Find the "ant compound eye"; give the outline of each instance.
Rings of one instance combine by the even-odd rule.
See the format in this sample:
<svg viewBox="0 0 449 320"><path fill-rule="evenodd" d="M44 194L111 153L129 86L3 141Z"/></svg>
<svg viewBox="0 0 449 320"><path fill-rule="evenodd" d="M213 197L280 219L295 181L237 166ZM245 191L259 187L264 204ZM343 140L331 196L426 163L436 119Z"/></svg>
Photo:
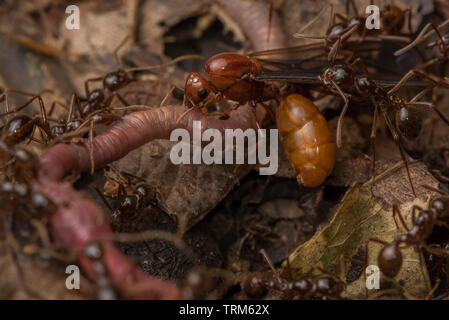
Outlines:
<svg viewBox="0 0 449 320"><path fill-rule="evenodd" d="M208 94L207 95L207 90L203 87L199 89L198 92L198 97L202 99L206 98Z"/></svg>

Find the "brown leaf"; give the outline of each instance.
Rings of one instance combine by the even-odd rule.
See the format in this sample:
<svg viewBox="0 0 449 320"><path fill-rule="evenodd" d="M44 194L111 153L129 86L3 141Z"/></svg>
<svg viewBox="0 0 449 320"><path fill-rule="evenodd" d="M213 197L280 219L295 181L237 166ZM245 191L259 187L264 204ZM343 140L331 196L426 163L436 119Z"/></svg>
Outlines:
<svg viewBox="0 0 449 320"><path fill-rule="evenodd" d="M405 171L402 167L402 170L392 171L390 176L378 181L374 190L376 196L381 196L381 199L372 196L369 185L363 186L354 186L349 189L343 199L335 215L328 225L314 235L309 241L299 246L289 259L290 267L295 279L301 278L313 267L318 266L331 273L341 277L347 274L350 268L351 262L349 258L354 256L360 248L364 249L368 243L368 264L377 265L377 255L382 246L368 241L374 238L389 242L406 231L397 229L392 215L391 204L398 203L405 220L410 226L411 216L410 208L414 205L425 207L432 192L420 187L416 189L420 198L414 199L406 185ZM422 257L420 251L416 252L412 249L402 250L403 264L400 272L395 280L398 284L402 279L403 287L407 293L420 298L426 297L430 289L430 284L426 268L421 262ZM414 163L411 167L412 179L436 187L437 182L425 169L421 163ZM349 298L364 298L366 294L365 287L365 279L362 275L358 280L348 285L344 295ZM385 275L381 275L381 289L387 288ZM340 257L344 258L343 269L340 268ZM284 272L288 274L287 265L284 263ZM371 290L368 294L372 294Z"/></svg>

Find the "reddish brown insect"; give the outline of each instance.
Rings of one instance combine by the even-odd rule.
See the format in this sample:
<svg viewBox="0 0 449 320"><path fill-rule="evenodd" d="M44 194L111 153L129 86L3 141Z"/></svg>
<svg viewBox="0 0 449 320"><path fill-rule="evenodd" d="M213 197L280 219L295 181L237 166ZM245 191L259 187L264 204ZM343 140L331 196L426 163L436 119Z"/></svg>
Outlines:
<svg viewBox="0 0 449 320"><path fill-rule="evenodd" d="M441 196L431 201L427 210L417 206L413 206L412 211L412 221L413 225L410 229L406 224L398 207L393 205L393 216L398 215L402 225L407 232L400 236L390 243L376 239L370 239L370 241L379 243L384 246L379 253L378 258L379 269L388 277L393 278L399 273L403 260L401 250L411 247L418 249L422 247L429 252L438 255L442 255L449 256L449 254L446 249L431 247L424 242L431 234L435 226L443 226L449 228L449 224L445 220L449 218L449 197L446 193ZM425 187L436 192L443 193L440 191L430 187ZM420 213L416 217L416 212Z"/></svg>
<svg viewBox="0 0 449 320"><path fill-rule="evenodd" d="M329 127L327 122L318 109L308 98L298 94L291 94L284 99L276 111L276 119L280 137L284 148L290 161L297 174L297 179L300 184L309 187L315 187L323 183L323 182L331 172L334 166L336 149L333 134Z"/></svg>
<svg viewBox="0 0 449 320"><path fill-rule="evenodd" d="M408 42L410 39L399 34L405 24L406 17L408 14L408 22L409 34L412 35L411 26L411 9L407 9L403 10L392 4L388 4L383 7L380 12L381 21L382 25L381 29L368 30L366 27L366 17L361 14L353 0L346 0L346 16L339 13L335 13L332 5L330 5L330 14L326 34L322 36L315 36L307 35L303 33L306 29L316 22L321 15L323 15L327 8L325 8L313 19L303 27L294 36L298 38L321 39L325 40L325 45L329 52L328 61L334 61L338 52L342 47L349 48L348 44L348 40L353 35L357 33L361 36L357 47L370 36L372 36L379 41L386 40L397 42ZM353 16L350 15L350 7L352 8ZM357 48L351 48L353 50L357 50Z"/></svg>
<svg viewBox="0 0 449 320"><path fill-rule="evenodd" d="M123 223L128 220L135 220L154 209L150 206L142 210L138 215L137 212L141 204L148 204L149 202L153 202L156 196L149 185L141 178L125 172L117 172L126 183L119 182L117 194L117 208L113 209L100 191L97 189L95 190L111 213L110 220L112 225L117 228ZM132 188L131 193L127 193L124 184ZM136 183L132 183L132 178L140 181Z"/></svg>
<svg viewBox="0 0 449 320"><path fill-rule="evenodd" d="M255 74L261 74L263 70L262 66L258 60L250 57L235 53L222 53L212 57L206 62L204 75L197 73L190 73L187 77L185 85L185 93L186 105L190 107L202 105L207 105L215 101L219 101L223 99L229 99L242 104L249 102L253 104L264 99L264 83L252 80Z"/></svg>
<svg viewBox="0 0 449 320"><path fill-rule="evenodd" d="M327 275L319 277L316 281L313 282L309 280L311 272L306 275L304 279L296 281L289 281L280 277L275 275L272 271L260 272L254 272L247 277L243 285L243 291L249 298L258 299L265 297L269 290L280 291L282 299L319 299L326 298L341 299L341 294L345 288L345 284L334 276L321 269L320 270Z"/></svg>

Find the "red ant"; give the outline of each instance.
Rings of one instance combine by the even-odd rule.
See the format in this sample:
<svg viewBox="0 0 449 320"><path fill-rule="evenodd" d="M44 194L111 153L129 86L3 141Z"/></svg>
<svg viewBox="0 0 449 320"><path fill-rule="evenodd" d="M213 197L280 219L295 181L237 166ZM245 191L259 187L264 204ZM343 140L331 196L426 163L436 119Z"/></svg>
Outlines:
<svg viewBox="0 0 449 320"><path fill-rule="evenodd" d="M45 143L33 137L36 128L41 129L49 141L52 137L52 135L44 104L41 94L49 90L45 90L40 94L33 94L17 90L6 90L0 97L0 101L5 100L6 108L6 112L1 114L0 113L0 118L6 116L17 113L30 105L33 101L38 100L40 109L40 116L30 117L26 115L19 115L9 119L2 127L2 141L9 147L13 146L27 139L41 143ZM29 100L14 110L9 110L8 94L9 92L32 96Z"/></svg>
<svg viewBox="0 0 449 320"><path fill-rule="evenodd" d="M341 299L341 294L345 288L345 284L334 276L319 268L318 269L322 272L329 275L322 276L313 282L306 278L309 278L313 269L306 275L304 279L296 281L289 281L274 275L272 271L262 272L255 272L248 276L245 281L243 286L243 290L246 295L251 298L261 298L267 295L268 291L271 290L277 291L281 293L283 299L290 299L294 298L298 299L328 298Z"/></svg>
<svg viewBox="0 0 449 320"><path fill-rule="evenodd" d="M194 72L190 73L186 79L184 93L185 105L190 108L185 112L188 112L194 108L201 108L203 113L207 114L206 107L212 103L227 99L232 100L237 102L237 104L223 113L211 114L212 115L219 115L223 118L227 118L231 112L232 112L242 104L249 103L255 106L258 102L264 106L274 120L274 115L271 110L263 102L274 98L277 91L271 92L265 88L265 83L253 80L254 75L260 74L264 71L261 64L257 59L250 57L235 53L222 53L214 56L205 62L205 71L204 75ZM179 121L185 114L184 114L177 120Z"/></svg>
<svg viewBox="0 0 449 320"><path fill-rule="evenodd" d="M437 189L427 186L423 186L428 189L442 194L443 196L433 199L426 210L416 205L412 207L412 221L413 225L410 229L407 225L397 205L393 205L393 217L398 216L402 225L407 232L393 240L391 243L376 239L370 239L370 241L379 243L384 246L379 253L378 258L379 269L389 278L394 278L399 272L402 265L402 257L401 250L412 247L416 250L423 248L430 253L441 256L441 255L448 256L449 254L444 248L438 248L427 245L425 241L431 234L435 226L443 226L449 228L449 224L443 220L449 218L449 196ZM397 228L398 226L396 219L395 221ZM418 216L415 215L418 210Z"/></svg>
<svg viewBox="0 0 449 320"><path fill-rule="evenodd" d="M255 272L247 276L243 284L243 292L249 297L259 299L267 295L269 290L280 291L282 299L299 299L326 298L341 299L341 294L344 290L346 286L344 282L328 272L318 267L312 267L302 280L294 281L289 281L279 276L263 248L261 253L269 265L271 270L263 272ZM321 276L314 282L308 280L315 269L320 270L326 276ZM289 264L287 259L288 268L290 268Z"/></svg>
<svg viewBox="0 0 449 320"><path fill-rule="evenodd" d="M142 211L136 215L136 213L140 205L146 203L153 202L156 196L149 185L141 178L125 172L120 172L120 178L126 179L126 185L131 186L132 190L131 194L128 194L122 182L118 182L117 201L117 207L115 211L107 201L102 193L96 188L95 190L111 213L111 222L114 227L118 227L127 220L133 220L137 219L153 209L151 206ZM139 180L139 183L132 183L131 178Z"/></svg>
<svg viewBox="0 0 449 320"><path fill-rule="evenodd" d="M410 38L397 35L392 36L390 33L398 34L402 29L405 23L405 17L408 13L408 22L409 34L412 35L411 20L411 8L403 10L392 4L388 4L381 10L380 14L382 25L387 27L382 29L384 34L380 34L378 30L368 30L365 24L366 18L360 14L355 4L354 0L346 0L346 16L334 12L333 5L330 5L330 14L325 36L312 36L303 34L304 31L318 20L325 11L327 7L320 11L317 16L304 26L294 36L298 38L321 39L325 40L325 45L329 52L328 58L331 62L335 61L337 54L341 47L345 46L348 40L355 32L359 33L361 37L359 43L364 41L368 35L373 34L377 40L388 40L398 42L408 42ZM355 16L349 17L349 7L352 7ZM337 18L341 21L337 22Z"/></svg>

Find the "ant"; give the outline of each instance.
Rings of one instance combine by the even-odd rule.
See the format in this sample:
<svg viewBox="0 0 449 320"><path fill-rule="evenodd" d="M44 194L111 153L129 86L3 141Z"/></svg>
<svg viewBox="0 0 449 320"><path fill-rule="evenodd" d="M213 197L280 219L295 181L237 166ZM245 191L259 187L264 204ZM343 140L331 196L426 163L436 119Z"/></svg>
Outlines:
<svg viewBox="0 0 449 320"><path fill-rule="evenodd" d="M431 59L425 63L421 67L424 69L436 63L442 64L449 61L449 32L442 34L439 30L449 24L449 19L436 26L432 23L427 24L418 35L410 44L394 53L395 57L401 55L412 48L413 48L422 42L435 32L438 36L438 40L431 42L426 45L426 49L438 48L442 56ZM426 33L429 28L434 29Z"/></svg>
<svg viewBox="0 0 449 320"><path fill-rule="evenodd" d="M304 279L296 281L289 281L280 277L275 275L272 271L260 272L255 272L247 277L243 285L243 292L249 297L259 299L266 296L269 290L279 291L282 294L281 299L299 299L328 298L341 299L341 294L345 288L345 284L334 276L320 268L318 268L320 271L327 275L319 277L316 281L313 282L307 279L312 275L313 267L304 278Z"/></svg>
<svg viewBox="0 0 449 320"><path fill-rule="evenodd" d="M118 227L127 220L135 220L142 216L148 212L154 210L151 206L137 214L136 213L140 205L150 202L153 202L156 196L149 185L145 181L145 180L131 174L121 171L118 176L122 179L126 179L126 183L118 182L117 201L117 207L115 211L107 201L102 193L96 188L95 190L111 213L111 222L114 227ZM132 192L128 194L124 186L124 184L132 188ZM132 178L139 180L139 183L132 183Z"/></svg>
<svg viewBox="0 0 449 320"><path fill-rule="evenodd" d="M5 116L9 117L9 115L14 114L24 109L32 103L33 101L38 100L40 109L40 116L30 117L26 115L18 115L8 120L2 127L2 134L1 139L7 146L11 147L22 142L27 139L40 143L46 143L34 137L35 128L38 128L43 131L48 141L53 137L51 131L49 122L41 94L49 90L45 90L38 94L33 94L18 90L11 90L7 89L0 97L0 101L5 100L6 112L0 114L0 118ZM23 104L14 110L9 110L8 93L16 93L28 96L32 97Z"/></svg>
<svg viewBox="0 0 449 320"><path fill-rule="evenodd" d="M87 243L83 251L83 256L89 260L92 264L92 268L95 274L95 280L98 286L97 299L100 300L116 300L120 297L117 292L113 286L108 276L107 268L105 264L102 260L104 255L102 246L100 242L92 241Z"/></svg>
<svg viewBox="0 0 449 320"><path fill-rule="evenodd" d="M3 140L0 140L0 159L2 164L0 170L4 171L7 177L11 178L13 182L14 181L24 182L28 181L36 175L37 171L37 165L38 161L36 156L30 152L23 148L19 147L11 147L6 144Z"/></svg>
<svg viewBox="0 0 449 320"><path fill-rule="evenodd" d="M334 12L333 4L330 5L330 15L328 21L327 29L325 36L312 36L302 33L313 24L323 15L327 8L323 8L316 17L300 29L294 36L298 38L319 39L325 40L325 46L329 51L328 60L334 62L341 47L345 45L347 41L354 33L358 33L360 37L359 43L363 42L367 36L373 34L377 40L386 40L398 42L408 42L410 38L397 35L392 35L389 33L397 34L401 31L405 23L405 18L408 14L408 24L409 34L412 35L411 18L411 8L403 10L392 4L385 5L381 10L380 14L382 26L386 26L383 30L382 34L377 30L368 30L365 24L366 18L361 15L358 10L354 0L346 0L346 16ZM349 7L352 7L355 16L349 17ZM337 17L341 21L337 23Z"/></svg>
<svg viewBox="0 0 449 320"><path fill-rule="evenodd" d="M260 250L271 270L263 272L254 272L246 277L242 287L245 294L249 297L259 299L267 295L269 290L280 291L282 299L309 299L316 298L320 299L325 298L342 299L341 294L346 287L345 283L333 275L319 267L312 267L302 280L294 281L289 281L279 276L264 249ZM315 282L309 281L315 268L319 270L326 276L320 276ZM287 266L290 273L289 261L287 258Z"/></svg>
<svg viewBox="0 0 449 320"><path fill-rule="evenodd" d="M205 64L205 71L203 75L193 72L188 75L185 82L184 97L184 104L189 108L185 113L181 115L178 121L188 112L194 109L201 109L204 114L213 116L217 115L224 119L228 118L229 114L245 103L250 103L254 108L258 102L264 107L274 120L274 115L270 108L263 103L263 102L274 98L277 92L273 86L273 91L267 90L264 83L253 79L254 75L263 74L263 68L260 62L255 58L235 53L220 53L208 59ZM234 101L238 103L223 113L208 113L206 107L212 103L221 101L226 99Z"/></svg>
<svg viewBox="0 0 449 320"><path fill-rule="evenodd" d="M426 210L416 205L412 207L412 221L413 225L410 229L407 225L397 205L393 205L393 217L398 216L402 225L407 232L396 238L390 243L376 239L370 239L369 241L380 243L384 246L379 253L378 258L378 264L381 271L389 278L393 278L399 273L403 260L401 250L412 247L416 250L423 248L430 253L440 256L448 256L449 254L444 248L438 248L427 245L425 241L431 234L435 226L441 226L449 228L449 224L443 220L449 218L449 196L439 190L429 186L423 187L443 195L432 200ZM416 217L416 212L420 213ZM396 221L395 219L396 226L399 227Z"/></svg>

